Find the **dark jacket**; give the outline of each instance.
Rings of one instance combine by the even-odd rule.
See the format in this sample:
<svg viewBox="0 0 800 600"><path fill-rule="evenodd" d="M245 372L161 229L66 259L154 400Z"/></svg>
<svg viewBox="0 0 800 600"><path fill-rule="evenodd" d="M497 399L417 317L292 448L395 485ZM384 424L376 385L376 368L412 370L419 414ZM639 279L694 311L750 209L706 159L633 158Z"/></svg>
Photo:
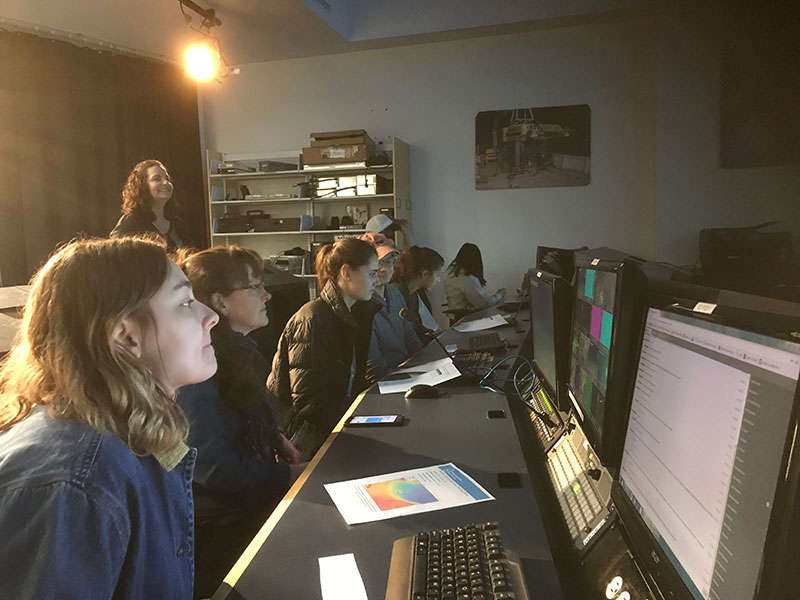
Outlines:
<svg viewBox="0 0 800 600"><path fill-rule="evenodd" d="M310 457L317 451L351 403L352 397L366 387L365 371L373 317L379 306L371 301L356 303L351 311L347 309L340 291L333 282L328 282L319 297L305 304L288 322L280 338L268 382L268 388L274 399L274 406L279 424L284 432L304 456ZM356 366L352 388L348 394L353 362Z"/></svg>
<svg viewBox="0 0 800 600"><path fill-rule="evenodd" d="M167 242L167 252L173 252L178 248L184 246L188 240L182 220L177 216L173 214L167 216L172 226L166 236L153 224L157 216L151 209L144 207L138 207L129 213L122 215L108 236L112 238L148 232L157 234Z"/></svg>
<svg viewBox="0 0 800 600"><path fill-rule="evenodd" d="M51 418L43 408L36 408L30 416L0 436L0 598L95 598L147 600L155 598L191 599L193 586L194 538L191 485L195 451L187 449L182 460L179 452L169 463L178 465L167 472L153 456L137 456L116 437L101 434L80 421Z"/></svg>
<svg viewBox="0 0 800 600"><path fill-rule="evenodd" d="M274 456L264 460L252 457L243 446L242 435L245 425L242 416L225 402L220 394L216 376L202 383L182 387L178 392L177 401L187 416L190 426L187 442L198 451L194 474L196 504L202 509L204 495L222 501L229 500L232 510L266 500L270 504L281 498L288 488L290 469L288 464L275 462ZM257 350L253 341L240 334L235 334L236 340L245 351L252 362L264 361ZM271 403L265 386L259 400L265 403Z"/></svg>

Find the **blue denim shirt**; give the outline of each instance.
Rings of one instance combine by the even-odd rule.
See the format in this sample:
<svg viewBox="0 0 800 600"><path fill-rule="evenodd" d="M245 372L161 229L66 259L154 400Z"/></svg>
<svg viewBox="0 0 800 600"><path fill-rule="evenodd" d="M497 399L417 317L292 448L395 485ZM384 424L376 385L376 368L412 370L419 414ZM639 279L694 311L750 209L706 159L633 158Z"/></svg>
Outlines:
<svg viewBox="0 0 800 600"><path fill-rule="evenodd" d="M0 598L29 599L191 599L193 594L194 538L191 485L195 451L190 449L175 468L167 472L153 456L137 456L114 436L100 434L81 421L51 418L41 406L23 421L0 435Z"/></svg>
<svg viewBox="0 0 800 600"><path fill-rule="evenodd" d="M386 284L383 297L376 292L372 293L372 301L380 305L380 310L375 314L372 326L372 334L368 353L367 366L367 379L371 384L379 380L390 371L421 349L422 344L414 329L412 323L400 317L399 312L406 307L405 300L400 290L393 284Z"/></svg>

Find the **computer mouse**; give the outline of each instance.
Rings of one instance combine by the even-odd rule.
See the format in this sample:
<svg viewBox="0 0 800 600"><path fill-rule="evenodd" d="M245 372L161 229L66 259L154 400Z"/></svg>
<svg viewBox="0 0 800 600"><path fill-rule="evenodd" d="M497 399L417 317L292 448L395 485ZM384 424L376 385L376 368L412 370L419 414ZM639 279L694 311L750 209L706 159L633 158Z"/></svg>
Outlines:
<svg viewBox="0 0 800 600"><path fill-rule="evenodd" d="M437 398L441 396L440 392L436 387L425 384L416 384L408 389L404 395L405 399L418 398Z"/></svg>

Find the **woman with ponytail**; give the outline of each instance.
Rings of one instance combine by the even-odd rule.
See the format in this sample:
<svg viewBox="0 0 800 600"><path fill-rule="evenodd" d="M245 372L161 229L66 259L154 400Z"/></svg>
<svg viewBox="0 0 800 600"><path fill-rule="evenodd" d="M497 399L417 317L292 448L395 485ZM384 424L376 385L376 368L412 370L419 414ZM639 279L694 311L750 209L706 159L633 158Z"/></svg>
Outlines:
<svg viewBox="0 0 800 600"><path fill-rule="evenodd" d="M198 452L193 482L197 526L196 596L206 597L212 594L230 568L304 467L295 448L278 429L266 388L269 365L247 334L268 324L266 302L271 298L262 281L263 261L255 251L236 246L220 246L192 254L183 251L178 261L191 283L197 298L219 314L219 322L210 335L219 366L215 376L205 382L181 388L177 401L186 414L190 425L188 441Z"/></svg>
<svg viewBox="0 0 800 600"><path fill-rule="evenodd" d="M369 300L377 282L378 262L376 251L369 243L353 238L344 238L320 249L316 261L319 296L306 304L289 320L280 338L268 382L268 387L274 398L279 423L306 460L317 451L351 403L353 396L366 386L365 371L373 318L379 307Z"/></svg>

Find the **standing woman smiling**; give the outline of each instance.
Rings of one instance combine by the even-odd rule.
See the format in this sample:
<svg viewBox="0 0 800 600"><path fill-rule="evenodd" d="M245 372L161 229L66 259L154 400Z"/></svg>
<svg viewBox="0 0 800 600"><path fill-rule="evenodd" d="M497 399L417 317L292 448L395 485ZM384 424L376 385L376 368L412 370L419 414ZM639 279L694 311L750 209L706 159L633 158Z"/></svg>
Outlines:
<svg viewBox="0 0 800 600"><path fill-rule="evenodd" d="M377 281L378 261L375 249L367 242L352 238L344 238L322 248L317 255L316 268L320 297L305 304L288 322L280 338L267 384L275 400L276 413L283 430L306 461L317 451L351 403L353 395L366 386L365 373L373 316L379 307L370 300Z"/></svg>
<svg viewBox="0 0 800 600"><path fill-rule="evenodd" d="M129 174L122 191L122 215L110 234L112 238L131 234L148 232L157 234L166 241L168 252L173 252L179 247L183 246L186 238L182 222L176 214L176 203L173 198L174 186L165 166L157 160L149 159L138 163Z"/></svg>
<svg viewBox="0 0 800 600"><path fill-rule="evenodd" d="M218 315L193 298L190 284L176 264L167 259L162 243L137 238L73 241L52 256L33 279L18 341L0 370L0 598L191 599L194 563L191 481L195 452L186 446L187 421L173 398L178 387L208 379L218 368L209 335Z"/></svg>

